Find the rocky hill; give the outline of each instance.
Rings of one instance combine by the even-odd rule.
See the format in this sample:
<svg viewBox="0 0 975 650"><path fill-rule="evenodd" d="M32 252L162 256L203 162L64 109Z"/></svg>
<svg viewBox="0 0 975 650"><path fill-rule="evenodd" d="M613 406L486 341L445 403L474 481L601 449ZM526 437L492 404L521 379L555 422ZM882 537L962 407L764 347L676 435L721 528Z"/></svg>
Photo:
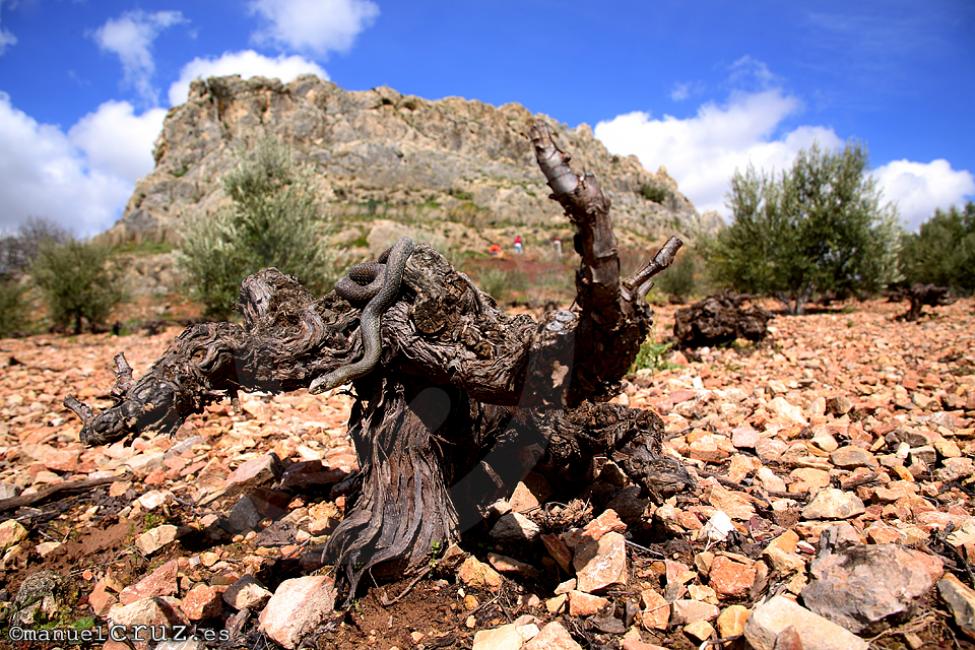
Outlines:
<svg viewBox="0 0 975 650"><path fill-rule="evenodd" d="M493 241L505 244L516 234L522 234L528 245L547 243L550 237L571 232L537 170L526 134L533 114L518 103L498 107L457 97L431 101L401 94L386 87L352 93L314 76L305 76L287 84L272 79L230 76L193 82L187 102L170 110L155 149L156 169L138 183L121 220L107 234L114 241L160 240L178 243L181 223L197 215L212 213L227 201L219 180L232 168L242 150L267 134L290 144L298 161L310 165L326 210L341 224L336 245L374 249L406 231L444 246L479 249ZM612 201L618 234L624 246L641 247L673 230L689 236L715 227L715 218L701 217L664 170L649 174L634 157L612 156L585 125L571 129L548 119L581 166L596 173Z"/></svg>

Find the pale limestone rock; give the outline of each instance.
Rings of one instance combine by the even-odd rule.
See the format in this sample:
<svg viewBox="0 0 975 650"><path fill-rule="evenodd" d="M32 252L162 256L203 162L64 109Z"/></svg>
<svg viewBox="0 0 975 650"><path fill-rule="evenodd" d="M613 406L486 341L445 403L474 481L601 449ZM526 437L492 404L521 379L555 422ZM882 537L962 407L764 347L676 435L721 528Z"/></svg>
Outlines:
<svg viewBox="0 0 975 650"><path fill-rule="evenodd" d="M573 563L576 570L577 590L590 593L602 590L613 584L627 584L627 565L625 539L620 532L608 532L597 541L580 545L575 552Z"/></svg>
<svg viewBox="0 0 975 650"><path fill-rule="evenodd" d="M830 454L830 461L837 467L845 469L849 469L857 467L875 467L879 464L873 454L869 451L860 447L852 446L846 446L837 449Z"/></svg>
<svg viewBox="0 0 975 650"><path fill-rule="evenodd" d="M520 650L524 644L524 640L516 625L512 624L507 624L496 628L478 631L475 635L473 641L472 650Z"/></svg>
<svg viewBox="0 0 975 650"><path fill-rule="evenodd" d="M111 607L108 613L108 619L112 624L130 627L137 625L168 626L185 622L179 607L179 601L175 598L167 596L140 599L127 604L119 604Z"/></svg>
<svg viewBox="0 0 975 650"><path fill-rule="evenodd" d="M12 519L9 519L0 524L0 552L3 552L27 538L28 533L25 527L17 521Z"/></svg>
<svg viewBox="0 0 975 650"><path fill-rule="evenodd" d="M802 511L803 517L807 519L847 519L863 513L865 509L863 502L856 494L833 488L825 488L818 491L813 499Z"/></svg>
<svg viewBox="0 0 975 650"><path fill-rule="evenodd" d="M225 483L224 490L225 495L236 495L248 488L262 485L271 482L280 476L282 472L281 462L274 453L268 453L241 463L228 477Z"/></svg>
<svg viewBox="0 0 975 650"><path fill-rule="evenodd" d="M686 599L677 599L672 604L670 625L684 625L702 620L709 621L716 619L719 613L718 607L712 604L694 600Z"/></svg>
<svg viewBox="0 0 975 650"><path fill-rule="evenodd" d="M868 650L867 642L840 626L814 613L783 596L776 596L771 599L756 606L753 610L745 626L745 637L755 650L775 650L778 635L791 626L802 640L804 650Z"/></svg>
<svg viewBox="0 0 975 650"><path fill-rule="evenodd" d="M724 638L742 635L751 612L749 609L742 605L735 604L725 608L719 615L717 621L717 625L720 637Z"/></svg>
<svg viewBox="0 0 975 650"><path fill-rule="evenodd" d="M497 588L501 586L502 580L500 574L487 564L482 562L473 556L469 556L463 563L458 571L458 579L463 583L470 586L478 587Z"/></svg>
<svg viewBox="0 0 975 650"><path fill-rule="evenodd" d="M910 610L916 600L929 591L943 574L943 563L938 557L894 544L848 546L837 551L819 556L812 564L810 571L814 579L802 591L803 604L810 610L854 632L859 632L888 617Z"/></svg>
<svg viewBox="0 0 975 650"><path fill-rule="evenodd" d="M312 631L333 611L335 598L334 581L326 576L308 576L286 580L281 583L261 613L259 619L260 629L272 639L289 650L296 648L303 638Z"/></svg>
<svg viewBox="0 0 975 650"><path fill-rule="evenodd" d="M523 646L523 650L582 650L582 647L572 637L562 624L557 621L552 621L544 626L535 637Z"/></svg>
<svg viewBox="0 0 975 650"><path fill-rule="evenodd" d="M221 593L213 587L205 584L198 584L188 591L182 598L181 609L190 621L199 621L217 616L221 613L222 609Z"/></svg>
<svg viewBox="0 0 975 650"><path fill-rule="evenodd" d="M684 633L700 642L704 641L710 638L714 631L714 627L707 621L701 620L685 625L683 629Z"/></svg>
<svg viewBox="0 0 975 650"><path fill-rule="evenodd" d="M975 639L975 591L964 584L956 577L950 573L945 575L938 583L938 589L943 600L947 603L956 624L963 632L971 638Z"/></svg>
<svg viewBox="0 0 975 650"><path fill-rule="evenodd" d="M641 600L643 608L641 623L646 630L666 630L669 624L670 614L670 604L665 600L663 596L653 589L646 589L641 592Z"/></svg>
<svg viewBox="0 0 975 650"><path fill-rule="evenodd" d="M175 541L177 536L178 530L175 525L165 524L149 530L143 533L136 538L135 545L144 556L148 557L165 546Z"/></svg>
<svg viewBox="0 0 975 650"><path fill-rule="evenodd" d="M592 595L578 590L568 591L569 609L570 616L590 616L596 614L604 607L609 604L609 600L600 596Z"/></svg>

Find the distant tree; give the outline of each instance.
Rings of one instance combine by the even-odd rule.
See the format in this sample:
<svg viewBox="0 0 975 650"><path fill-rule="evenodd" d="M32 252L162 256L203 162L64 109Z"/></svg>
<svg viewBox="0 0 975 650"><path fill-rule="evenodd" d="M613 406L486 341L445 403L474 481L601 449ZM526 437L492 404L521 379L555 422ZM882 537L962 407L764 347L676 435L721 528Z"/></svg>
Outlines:
<svg viewBox="0 0 975 650"><path fill-rule="evenodd" d="M867 173L867 152L860 145L848 144L842 151L830 152L816 146L800 151L791 168L778 176L761 173L750 167L744 172L736 171L728 200L734 219L731 225L721 231L706 247L709 266L716 281L741 291L775 296L794 314L803 313L805 304L815 295L830 292L866 292L878 290L895 279L899 231L895 211L889 204L884 204L872 178Z"/></svg>
<svg viewBox="0 0 975 650"><path fill-rule="evenodd" d="M15 234L0 237L0 337L7 337L22 334L30 324L26 289L19 280L29 269L44 245L63 243L71 238L70 234L54 222L32 216L18 228Z"/></svg>
<svg viewBox="0 0 975 650"><path fill-rule="evenodd" d="M952 206L948 211L937 210L933 216L921 226L918 233L907 233L903 235L900 256L900 269L907 283L922 283L942 286L966 293L975 292L975 203L969 201L962 210Z"/></svg>
<svg viewBox="0 0 975 650"><path fill-rule="evenodd" d="M242 158L237 167L224 178L224 187L233 204L214 215L199 218L191 224L183 235L179 260L191 292L205 307L208 317L225 318L235 309L240 283L245 277L265 267L274 267L297 278L312 290L324 291L334 276L333 258L323 245L328 223L322 216L319 204L311 189L307 173L296 164L286 146L272 140L264 140Z"/></svg>
<svg viewBox="0 0 975 650"><path fill-rule="evenodd" d="M0 338L4 338L14 336L22 332L27 323L26 312L26 307L23 288L14 280L0 276Z"/></svg>
<svg viewBox="0 0 975 650"><path fill-rule="evenodd" d="M76 334L81 333L86 326L93 331L103 326L112 309L123 298L117 271L109 264L110 249L94 242L85 242L72 239L63 243L49 241L41 245L31 266L30 273L35 284L41 291L47 305L50 317L58 328L69 328Z"/></svg>
<svg viewBox="0 0 975 650"><path fill-rule="evenodd" d="M44 244L51 243L63 243L71 239L70 233L54 222L43 218L31 217L20 226L15 234L0 239L0 276L7 276L26 272Z"/></svg>

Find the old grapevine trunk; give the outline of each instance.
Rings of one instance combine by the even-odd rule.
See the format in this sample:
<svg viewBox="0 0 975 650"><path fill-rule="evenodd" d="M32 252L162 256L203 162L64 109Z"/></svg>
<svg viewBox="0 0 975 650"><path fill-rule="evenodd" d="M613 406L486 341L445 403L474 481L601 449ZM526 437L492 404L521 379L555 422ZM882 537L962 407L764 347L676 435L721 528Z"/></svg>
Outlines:
<svg viewBox="0 0 975 650"><path fill-rule="evenodd" d="M244 280L239 303L245 322L196 324L184 331L150 370L137 382L121 354L116 359L118 381L112 391L116 405L98 414L70 396L65 403L83 419L82 440L100 445L148 430L171 432L210 401L234 396L240 390L284 391L330 388L334 378L351 378L355 400L349 423L361 470L340 488L348 494L346 516L330 538L324 554L347 579L353 594L363 574L403 573L423 565L431 552L477 524L489 503L505 495L532 469L545 475L554 485L576 490L594 455L609 457L647 494L659 500L686 487L691 481L679 463L660 454L661 422L654 413L608 403L652 326L652 314L644 299L653 277L671 263L681 243L673 237L636 275L623 282L607 199L592 175L577 176L545 123L535 123L530 135L538 163L553 193L576 229L574 246L582 261L576 275L577 298L573 309L552 312L539 323L527 315L509 316L430 246L401 242L376 263L356 266L334 292L315 299L294 279L268 268ZM352 365L356 372L336 372Z"/></svg>

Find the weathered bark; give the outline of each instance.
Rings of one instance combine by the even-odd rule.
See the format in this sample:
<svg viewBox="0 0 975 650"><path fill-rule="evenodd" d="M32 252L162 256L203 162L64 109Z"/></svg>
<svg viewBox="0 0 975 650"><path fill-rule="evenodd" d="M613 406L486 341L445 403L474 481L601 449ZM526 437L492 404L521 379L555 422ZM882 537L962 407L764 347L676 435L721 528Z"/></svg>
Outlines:
<svg viewBox="0 0 975 650"><path fill-rule="evenodd" d="M480 521L489 503L506 495L533 468L557 484L576 491L594 455L608 456L647 494L659 500L691 484L681 464L660 454L662 425L655 413L599 402L613 395L651 328L652 314L644 299L653 277L671 263L681 242L673 237L642 270L623 283L607 200L592 175L576 176L545 124L537 124L531 134L540 167L576 229L575 248L581 258L574 309L551 312L541 323L526 315L509 316L432 248L418 244L395 279L398 290L379 320L381 346L378 364L353 378L354 402L348 427L361 466L349 488L346 517L330 537L325 555L346 577L353 593L363 575L408 571L424 565L431 550L454 540ZM135 382L123 356L116 359L115 405L98 415L72 397L65 401L83 420L82 440L100 445L148 430L171 432L211 400L233 397L238 390L289 391L301 389L363 358L363 322L374 328L376 320L334 292L316 301L294 279L268 268L244 280L239 298L244 324L212 323L188 327L144 377ZM365 295L379 295L378 268L362 279ZM346 281L344 295L357 294L358 288Z"/></svg>
<svg viewBox="0 0 975 650"><path fill-rule="evenodd" d="M745 298L729 293L724 293L710 296L699 302L677 311L675 315L674 334L679 348L693 348L731 343L738 338L756 341L763 339L767 333L767 323L773 316L758 305L744 306Z"/></svg>

